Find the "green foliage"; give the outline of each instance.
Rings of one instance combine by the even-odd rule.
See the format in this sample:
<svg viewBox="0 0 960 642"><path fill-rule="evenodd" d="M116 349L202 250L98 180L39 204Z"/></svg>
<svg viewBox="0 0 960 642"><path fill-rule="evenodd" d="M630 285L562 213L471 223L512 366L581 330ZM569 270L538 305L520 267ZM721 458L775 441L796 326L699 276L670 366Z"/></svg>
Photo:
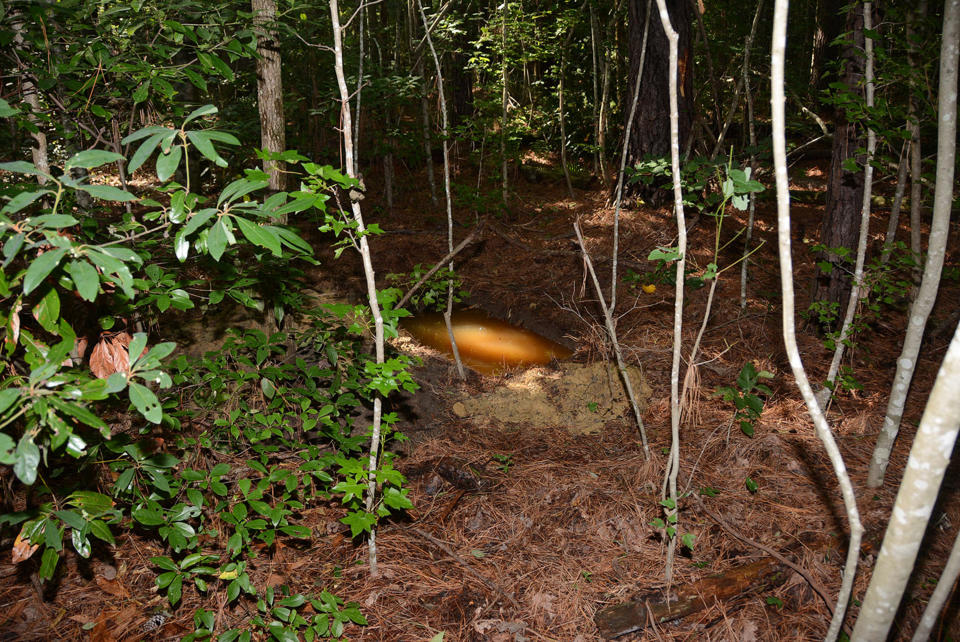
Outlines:
<svg viewBox="0 0 960 642"><path fill-rule="evenodd" d="M671 498L660 500L659 504L664 512L666 518L654 518L650 523L653 527L662 532L667 539L673 539L678 533L679 511L676 503ZM681 545L692 551L694 547L696 537L693 533L681 533Z"/></svg>
<svg viewBox="0 0 960 642"><path fill-rule="evenodd" d="M760 419L764 404L764 399L760 395L772 395L771 388L760 382L765 379L772 379L774 375L768 371L762 370L758 371L752 362L746 362L738 375L735 386L722 386L715 391L714 395L734 404L735 408L734 420L739 422L740 428L745 435L752 437L755 432L756 422Z"/></svg>
<svg viewBox="0 0 960 642"><path fill-rule="evenodd" d="M463 283L455 271L445 267L441 267L428 279L424 282L410 299L414 308L420 310L442 310L446 308L448 290L452 287L453 303L457 304L469 296L469 292L462 289ZM433 265L423 266L418 263L409 274L388 274L387 279L402 290L406 290L416 284L434 267Z"/></svg>
<svg viewBox="0 0 960 642"><path fill-rule="evenodd" d="M289 308L307 319L298 331L230 331L222 347L195 360L176 355L174 342L151 343L145 331L111 344L112 369L97 379L82 361L75 326L89 324L73 300L96 306L103 327L136 319L156 321L169 311L214 306L227 298L263 310L256 283L294 258L310 261L311 247L281 218L290 214L316 215L342 249L379 228L360 229L351 216L325 208L331 190L355 188L355 183L332 168L306 163L304 190L256 198L267 183L264 173L250 169L209 200L172 181L151 198L72 176L70 168L97 168L122 158L113 153L88 149L62 162L63 172L42 172L26 161L3 163L0 168L24 178L0 213L3 242L0 275L0 324L7 367L0 382L0 463L11 466L20 485L33 487L34 503L25 512L0 514L0 528L19 527L24 555L40 546L40 578L52 578L67 540L80 556L90 556L94 538L112 545L116 527L134 527L157 538L168 551L150 560L160 570L155 583L172 607L182 603L185 589L207 593L214 584L223 588L230 603L245 597L258 600L258 614L247 629L222 632L217 639L248 639L252 630L278 638L341 636L347 623L365 623L357 609L324 592L319 597L265 593L252 584L245 565L264 548L312 536L298 520L309 501L339 499L347 510L342 520L356 537L370 531L379 518L411 507L402 477L385 454L375 472L368 469L369 426L357 422L375 396L416 389L406 356L392 355L379 365L363 348L372 323L367 306L330 305L313 310L299 310L300 297L291 289L274 288L273 312L278 323ZM126 142L139 143L129 168L154 158L157 177L166 181L189 162L191 147L217 165L228 163L216 147L238 143L233 136L202 126L217 111L208 105L186 115L179 128L155 125L130 135ZM66 210L64 205L77 190L111 202L137 202L136 214ZM392 308L400 293L392 288L379 293L387 334L393 336L404 311ZM197 611L194 639L210 639L212 623L207 611ZM103 413L132 416L135 430L113 431ZM382 441L401 438L394 413L384 413ZM379 499L369 512L361 499L372 472ZM106 466L114 485L101 493L95 479ZM211 277L184 279L177 263ZM222 535L227 545L221 552L202 544ZM195 294L203 282L216 284L205 296ZM312 606L311 616L297 614L304 603ZM230 452L244 453L244 461L230 460Z"/></svg>
<svg viewBox="0 0 960 642"><path fill-rule="evenodd" d="M845 346L852 349L860 345L860 338L871 331L884 314L890 311L904 312L909 302L910 292L914 286L913 275L921 263L904 242L897 241L886 247L882 255L871 259L864 267L861 294L856 312L844 342ZM804 318L815 322L824 332L823 344L826 350L834 351L842 329L837 327L842 318L840 304L832 301L814 300L803 314ZM816 262L822 273L829 274L835 269L841 269L852 274L851 266L855 259L852 249L841 247L827 247L821 244L816 244L810 249L823 257ZM837 382L825 382L830 388L850 391L862 389L851 368L844 366Z"/></svg>

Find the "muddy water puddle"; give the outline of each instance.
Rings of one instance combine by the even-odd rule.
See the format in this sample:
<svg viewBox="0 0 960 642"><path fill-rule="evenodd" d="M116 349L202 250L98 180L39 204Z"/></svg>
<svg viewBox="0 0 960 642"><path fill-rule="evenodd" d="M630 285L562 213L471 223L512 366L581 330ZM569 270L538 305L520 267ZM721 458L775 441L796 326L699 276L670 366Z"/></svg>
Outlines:
<svg viewBox="0 0 960 642"><path fill-rule="evenodd" d="M562 360L571 356L572 352L566 347L530 331L500 320L491 318L480 310L454 311L452 318L453 333L463 363L483 374L497 374L514 368L548 364L553 359ZM426 313L404 321L402 326L420 342L448 355L452 355L450 340L443 316L439 313Z"/></svg>

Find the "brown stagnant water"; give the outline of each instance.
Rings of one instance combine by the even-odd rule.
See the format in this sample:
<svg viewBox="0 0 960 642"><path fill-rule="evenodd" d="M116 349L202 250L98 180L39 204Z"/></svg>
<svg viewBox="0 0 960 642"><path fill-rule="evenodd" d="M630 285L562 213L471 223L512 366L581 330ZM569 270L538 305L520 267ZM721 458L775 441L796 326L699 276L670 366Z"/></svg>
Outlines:
<svg viewBox="0 0 960 642"><path fill-rule="evenodd" d="M463 363L483 374L496 374L512 368L546 364L555 359L567 359L573 352L564 346L532 332L503 321L491 318L481 311L466 310L453 312L451 323L456 343ZM402 326L420 342L447 354L453 355L446 326L442 313L426 313L403 321Z"/></svg>

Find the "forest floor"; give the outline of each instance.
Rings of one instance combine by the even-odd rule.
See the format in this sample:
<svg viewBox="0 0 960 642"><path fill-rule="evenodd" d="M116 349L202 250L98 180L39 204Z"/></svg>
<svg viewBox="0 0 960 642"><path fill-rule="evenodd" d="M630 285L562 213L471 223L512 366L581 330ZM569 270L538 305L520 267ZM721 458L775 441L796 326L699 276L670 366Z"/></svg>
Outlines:
<svg viewBox="0 0 960 642"><path fill-rule="evenodd" d="M651 393L643 416L651 450L647 460L631 413L611 415L593 432L571 430L568 422L518 422L478 415L463 419L452 410L457 400L496 390L520 376L549 376L553 368L490 377L473 373L462 383L450 361L402 336L397 346L424 359L414 373L423 390L399 404L401 430L409 437L396 464L407 477L414 509L406 518L381 524L377 537L380 576L369 576L366 546L344 534L337 505L311 507L300 517L316 534L307 546L274 547L250 565L257 585L289 585L294 591L328 591L359 604L370 625L346 630L353 640L425 641L444 631L446 641L600 640L594 618L602 608L663 590L666 543L649 522L662 515L659 503L670 436L670 382L674 287L661 283L653 294L621 283L618 330L628 363L641 366ZM697 535L694 549L678 554L672 588L689 587L713 574L725 574L770 556L749 542L757 542L790 558L812 581L787 568L775 582L747 581L736 597L707 601L703 610L626 635L622 640L822 640L839 584L848 539L845 515L832 470L797 391L782 343L775 213L769 192L759 201L755 238L765 244L752 258L746 310L739 305L739 266L721 275L682 430L680 490L702 498L680 504L680 531ZM613 211L600 188L578 190L572 200L561 183L519 181L509 215L489 215L483 237L454 259L473 306L573 347L573 363L609 363L597 306L571 226L579 218L602 282L609 283ZM163 606L148 557L163 554L157 543L124 532L116 549L89 561L70 558L53 586L42 587L5 555L0 560L0 639L174 640L192 631L191 615L200 602L192 594L156 633L144 634L142 625ZM917 424L953 327L926 340L885 486L873 491L864 486L869 458L882 420L905 325L905 311L886 307L859 338L847 361L863 389L837 397L828 414L854 484L866 533L854 596L863 597ZM372 241L377 276L410 271L416 263L432 264L446 254L444 207L431 205L417 176L389 214L374 193L364 201L367 219L390 231ZM960 527L960 476L950 471L897 625L899 631L912 631ZM621 212L620 274L655 270L646 257L653 248L676 244L671 211L631 205ZM755 435L747 437L732 420L734 407L713 395L718 386L732 386L746 361L775 374ZM809 305L814 259L810 247L817 234L823 206L799 201L792 208L798 312ZM360 263L346 253L337 262L325 255L311 288L348 300L362 300ZM811 381L823 380L831 355L811 328L801 326L800 347ZM689 257L701 269L712 259L714 222L703 216L691 231ZM687 292L683 318L686 355L703 319L708 287ZM930 324L947 323L960 293L957 281L946 280ZM825 168L812 163L793 167L792 175L818 189ZM738 239L721 253L720 268L739 260L743 244ZM474 213L456 211L458 241L473 227ZM955 609L947 614L939 639L960 635ZM877 208L871 237L876 248L888 212ZM721 246L745 223L737 212L723 229ZM226 620L250 616L242 607L220 607ZM948 257L948 268L958 266L957 254ZM949 247L957 248L957 225Z"/></svg>

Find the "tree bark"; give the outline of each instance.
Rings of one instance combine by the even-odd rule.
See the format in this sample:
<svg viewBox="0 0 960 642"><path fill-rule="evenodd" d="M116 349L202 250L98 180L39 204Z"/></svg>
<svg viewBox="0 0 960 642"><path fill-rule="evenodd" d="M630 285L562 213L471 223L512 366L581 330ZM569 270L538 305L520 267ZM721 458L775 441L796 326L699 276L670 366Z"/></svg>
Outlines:
<svg viewBox="0 0 960 642"><path fill-rule="evenodd" d="M826 203L820 231L820 242L826 249L818 258L831 266L828 270L817 269L815 300L835 307L836 317L840 318L840 311L845 309L852 285L849 262L844 260L841 254L831 250L845 248L851 251L856 246L863 198L864 176L860 170L847 171L844 164L854 159L860 167L864 161L857 151L865 147L864 131L858 123L850 121L842 109L837 114L828 179ZM858 4L852 4L847 17L848 44L844 45L842 81L853 95L863 98L864 45L863 15ZM837 323L825 323L824 330L834 330Z"/></svg>
<svg viewBox="0 0 960 642"><path fill-rule="evenodd" d="M273 25L276 19L277 8L275 0L251 0L251 7L255 14L254 18L257 35L257 92L261 131L261 144L264 150L273 153L285 151L285 126L283 101L281 57L277 41L277 34ZM269 176L269 190L282 192L285 188L285 178L283 162L264 160L263 169Z"/></svg>
<svg viewBox="0 0 960 642"><path fill-rule="evenodd" d="M628 151L628 163L632 165L648 156L667 157L671 148L669 118L670 111L668 79L670 74L667 37L662 29L650 29L649 44L641 80L639 104L632 129ZM677 33L678 75L678 132L680 149L686 148L693 118L693 64L690 32L691 21L689 0L669 0L666 4L671 24ZM643 44L643 27L648 17L644 14L642 0L629 0L629 38L630 78L627 96L633 95ZM669 200L671 192L663 189L668 182L647 186L636 185L628 187L628 193L639 196L656 207Z"/></svg>
<svg viewBox="0 0 960 642"><path fill-rule="evenodd" d="M938 103L938 138L937 169L933 216L929 235L927 258L920 286L910 312L910 316L888 403L886 415L872 456L866 484L873 489L882 485L894 441L898 433L922 341L926 323L937 296L949 230L951 205L954 191L954 165L956 154L957 82L958 46L960 31L959 0L948 0L945 7L940 62L940 83Z"/></svg>
<svg viewBox="0 0 960 642"><path fill-rule="evenodd" d="M860 223L853 279L839 338L836 342L834 354L827 376L827 387L818 398L822 406L826 407L832 392L836 392L836 380L846 345L849 339L858 304L863 288L863 279L870 220L873 168L872 163L877 144L875 132L868 127L867 134L867 154L864 169ZM865 96L867 110L874 108L874 68L873 37L865 37ZM863 3L862 14L865 32L873 32L873 3L868 1Z"/></svg>
<svg viewBox="0 0 960 642"><path fill-rule="evenodd" d="M31 153L33 163L38 170L48 176L50 172L46 135L43 129L42 124L36 114L41 113L41 108L38 93L32 78L26 69L21 68L22 77L20 83L20 90L23 103L30 107L26 118L36 127L36 132L31 133L34 143ZM14 34L13 41L16 47L22 48L26 45L22 33L24 28L22 15L18 13L14 17L12 24ZM40 185L45 184L47 180L45 175L38 175L37 180Z"/></svg>

